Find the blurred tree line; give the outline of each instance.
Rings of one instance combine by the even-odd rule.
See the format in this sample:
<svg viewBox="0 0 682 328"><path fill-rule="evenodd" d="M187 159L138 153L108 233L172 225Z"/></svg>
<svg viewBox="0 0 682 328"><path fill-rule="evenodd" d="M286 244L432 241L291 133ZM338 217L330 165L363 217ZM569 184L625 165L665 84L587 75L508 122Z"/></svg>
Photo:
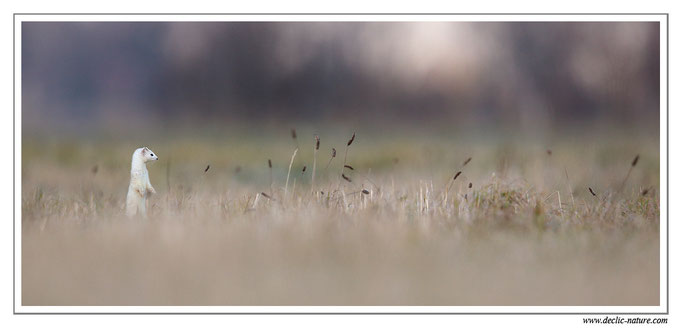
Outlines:
<svg viewBox="0 0 682 328"><path fill-rule="evenodd" d="M233 120L257 120L279 118L316 121L358 117L364 120L440 120L490 122L509 122L546 125L573 124L603 119L630 124L634 122L657 122L659 118L659 24L646 22L529 22L525 23L405 22L209 22L205 23L153 22L25 22L22 26L21 42L22 112L25 124L79 120L84 122L115 121L122 117L154 115L170 120L181 120L188 117L224 117Z"/></svg>

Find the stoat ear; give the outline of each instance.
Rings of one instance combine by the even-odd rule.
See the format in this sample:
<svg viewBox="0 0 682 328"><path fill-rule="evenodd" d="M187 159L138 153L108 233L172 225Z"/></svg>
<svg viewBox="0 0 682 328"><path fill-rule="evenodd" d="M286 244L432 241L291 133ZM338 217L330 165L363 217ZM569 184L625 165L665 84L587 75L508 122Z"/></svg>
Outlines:
<svg viewBox="0 0 682 328"><path fill-rule="evenodd" d="M148 150L147 146L146 148L145 146L142 150L142 154L145 154Z"/></svg>

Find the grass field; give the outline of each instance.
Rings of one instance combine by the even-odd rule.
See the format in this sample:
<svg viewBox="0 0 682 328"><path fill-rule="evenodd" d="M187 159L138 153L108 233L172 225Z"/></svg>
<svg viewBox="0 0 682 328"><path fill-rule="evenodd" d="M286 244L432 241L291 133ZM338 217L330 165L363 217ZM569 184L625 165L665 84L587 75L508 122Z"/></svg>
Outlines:
<svg viewBox="0 0 682 328"><path fill-rule="evenodd" d="M150 137L145 145L131 138L57 138L23 136L21 173L22 301L23 305L659 305L659 138L627 133L565 133L546 138L499 135L493 136L386 132L359 129L351 146L346 145L354 131L298 129L296 139L285 128L267 133L244 132ZM148 145L161 159L148 167L157 194L149 201L150 219L128 219L123 214L132 150ZM316 131L321 139L319 151L314 152ZM315 155L315 183L312 176Z"/></svg>

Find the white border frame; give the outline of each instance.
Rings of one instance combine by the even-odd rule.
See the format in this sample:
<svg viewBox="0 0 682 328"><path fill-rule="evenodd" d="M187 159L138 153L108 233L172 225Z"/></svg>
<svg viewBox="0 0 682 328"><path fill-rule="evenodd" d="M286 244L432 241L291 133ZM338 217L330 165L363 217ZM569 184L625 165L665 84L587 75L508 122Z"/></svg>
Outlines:
<svg viewBox="0 0 682 328"><path fill-rule="evenodd" d="M668 210L668 90L668 14L660 14L247 14L43 14L24 14L16 13L14 19L14 204L14 313L19 314L56 313L109 313L113 314L132 313L238 314L251 313L331 313L338 314L359 313L472 314L578 314L582 315L611 314L639 315L644 314L668 314L669 287L668 282L669 263L668 234L669 223ZM536 22L563 21L580 22L601 21L605 22L626 21L630 22L647 21L660 22L660 156L660 218L666 220L660 220L660 306L26 306L22 305L21 290L21 110L21 26L23 22L35 22L39 21L108 22L166 22L183 21L190 22L225 21L327 21L348 22L401 21Z"/></svg>

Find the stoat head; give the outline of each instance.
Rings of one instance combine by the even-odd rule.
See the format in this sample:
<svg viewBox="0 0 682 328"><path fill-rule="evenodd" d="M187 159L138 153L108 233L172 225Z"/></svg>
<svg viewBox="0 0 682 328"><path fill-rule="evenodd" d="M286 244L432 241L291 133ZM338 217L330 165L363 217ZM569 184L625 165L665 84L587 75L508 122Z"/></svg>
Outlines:
<svg viewBox="0 0 682 328"><path fill-rule="evenodd" d="M151 161L156 161L159 159L157 155L147 147L143 147L143 148L138 149L140 155L145 163Z"/></svg>

